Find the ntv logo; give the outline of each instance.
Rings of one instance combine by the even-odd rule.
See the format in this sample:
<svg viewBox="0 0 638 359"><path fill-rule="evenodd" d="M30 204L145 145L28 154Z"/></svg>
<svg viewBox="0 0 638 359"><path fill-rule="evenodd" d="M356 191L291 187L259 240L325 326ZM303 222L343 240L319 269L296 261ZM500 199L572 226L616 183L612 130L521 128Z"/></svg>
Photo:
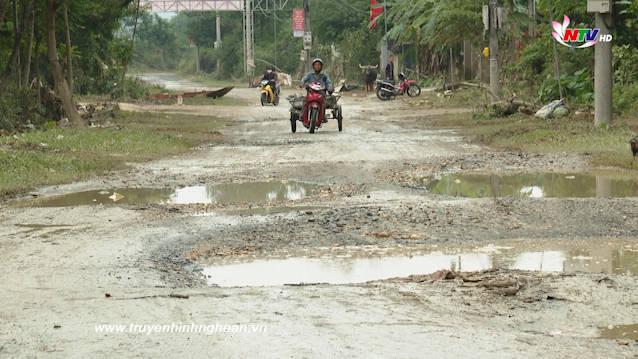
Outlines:
<svg viewBox="0 0 638 359"><path fill-rule="evenodd" d="M611 42L613 38L611 34L600 34L600 28L568 28L570 21L569 17L565 16L562 24L556 21L552 22L554 31L552 35L557 42L567 47L574 48L585 48L593 46L600 42ZM577 43L582 43L581 45L577 45Z"/></svg>

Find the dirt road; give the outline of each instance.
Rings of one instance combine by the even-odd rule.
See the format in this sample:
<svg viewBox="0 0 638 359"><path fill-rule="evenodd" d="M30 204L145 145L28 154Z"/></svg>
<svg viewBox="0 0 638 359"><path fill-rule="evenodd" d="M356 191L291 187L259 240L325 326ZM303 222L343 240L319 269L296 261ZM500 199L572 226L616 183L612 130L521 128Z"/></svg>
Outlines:
<svg viewBox="0 0 638 359"><path fill-rule="evenodd" d="M463 198L434 194L424 189L426 179L454 172L577 172L587 168L583 158L553 154L495 153L463 142L454 132L428 129L426 117L468 112L463 109L425 109L402 100L384 104L366 94L347 94L342 101L346 118L342 134L331 121L318 134L290 133L287 107L260 107L255 89L235 89L231 94L247 106L189 106L122 104L123 110L211 114L230 120L221 144L197 148L189 155L133 166L131 170L84 182L42 189L32 194L46 200L60 194L118 188L166 188L173 192L159 201L145 197L127 204L43 206L23 201L2 203L0 210L0 357L115 357L149 356L313 358L340 357L441 357L520 358L635 357L638 316L638 241L636 198ZM237 265L230 270L229 286L222 285L224 265ZM213 184L230 184L223 193ZM67 205L79 199L69 196Z"/></svg>

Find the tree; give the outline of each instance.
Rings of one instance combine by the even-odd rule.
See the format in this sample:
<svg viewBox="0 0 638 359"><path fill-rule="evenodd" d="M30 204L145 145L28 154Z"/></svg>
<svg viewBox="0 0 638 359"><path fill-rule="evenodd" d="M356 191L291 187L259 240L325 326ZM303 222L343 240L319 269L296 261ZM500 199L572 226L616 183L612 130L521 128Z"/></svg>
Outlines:
<svg viewBox="0 0 638 359"><path fill-rule="evenodd" d="M63 10L65 33L65 59L66 65L67 81L70 91L73 92L73 69L72 56L71 39L69 22L68 11L69 5L68 7L69 0L63 0Z"/></svg>
<svg viewBox="0 0 638 359"><path fill-rule="evenodd" d="M80 116L73 101L72 94L66 79L63 74L62 68L58 60L56 34L56 17L57 5L56 0L47 0L47 9L46 13L47 19L47 39L49 70L54 80L55 91L62 103L63 109L71 124L78 127L86 125Z"/></svg>

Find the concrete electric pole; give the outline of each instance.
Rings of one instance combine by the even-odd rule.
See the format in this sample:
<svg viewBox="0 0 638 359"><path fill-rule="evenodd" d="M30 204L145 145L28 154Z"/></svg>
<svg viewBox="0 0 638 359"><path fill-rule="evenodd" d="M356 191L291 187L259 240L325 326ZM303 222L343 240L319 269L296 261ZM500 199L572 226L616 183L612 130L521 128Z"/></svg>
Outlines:
<svg viewBox="0 0 638 359"><path fill-rule="evenodd" d="M304 0L304 19L305 17L304 26L304 30L305 36L311 36L310 15L310 0ZM311 48L311 44L307 48L304 44L305 64L305 72L308 73L312 71L312 67Z"/></svg>
<svg viewBox="0 0 638 359"><path fill-rule="evenodd" d="M221 49L222 44L221 31L221 17L219 13L217 13L216 16L216 39L215 46L213 46L217 49ZM218 78L220 75L221 77L221 60L219 52L218 54L217 63L217 68L216 66Z"/></svg>
<svg viewBox="0 0 638 359"><path fill-rule="evenodd" d="M490 83L490 90L495 101L500 98L499 70L498 55L499 50L498 37L499 19L498 12L499 12L497 0L490 0L489 3L489 57Z"/></svg>
<svg viewBox="0 0 638 359"><path fill-rule="evenodd" d="M595 125L599 127L607 127L611 122L613 115L612 91L613 81L612 46L610 41L599 41L595 46ZM607 1L604 2L588 1L588 11L595 12L596 27L600 29L599 39L603 36L610 34L610 29L613 19L612 15L611 2ZM609 6L606 7L601 3L605 3Z"/></svg>
<svg viewBox="0 0 638 359"><path fill-rule="evenodd" d="M252 4L253 0L245 0L244 21L245 29L244 33L245 37L245 60L246 74L249 85L252 85L254 74L255 63L254 54L254 43L253 22L254 16L253 18Z"/></svg>

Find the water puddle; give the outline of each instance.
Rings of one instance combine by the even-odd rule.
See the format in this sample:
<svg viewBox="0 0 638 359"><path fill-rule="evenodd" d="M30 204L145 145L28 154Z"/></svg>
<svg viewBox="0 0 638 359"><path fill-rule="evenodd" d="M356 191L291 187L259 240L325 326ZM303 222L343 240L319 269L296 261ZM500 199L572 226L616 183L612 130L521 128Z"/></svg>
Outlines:
<svg viewBox="0 0 638 359"><path fill-rule="evenodd" d="M476 198L497 197L555 198L632 197L638 197L638 177L604 174L600 175L592 174L546 173L532 173L530 174L496 175L482 174L458 174L445 176L438 180L433 180L426 184L427 189L433 193L452 196Z"/></svg>
<svg viewBox="0 0 638 359"><path fill-rule="evenodd" d="M638 324L631 324L627 325L611 325L608 327L600 329L600 337L606 339L613 339L638 340Z"/></svg>
<svg viewBox="0 0 638 359"><path fill-rule="evenodd" d="M195 186L172 189L140 188L129 188L110 190L100 190L80 192L29 201L27 205L37 207L60 207L86 205L130 205L153 204L226 204L249 203L272 203L299 200L316 192L318 185L290 181L286 182L277 181L271 182L238 183Z"/></svg>
<svg viewBox="0 0 638 359"><path fill-rule="evenodd" d="M621 242L593 241L571 243L541 242L532 244L518 241L497 246L489 246L464 250L444 249L406 253L383 253L383 255L352 256L351 254L338 254L322 258L297 257L278 259L269 259L219 264L205 267L203 272L209 284L224 287L249 286L276 286L288 284L317 283L340 284L360 283L419 274L428 274L445 269L459 271L477 271L495 268L501 268L545 272L585 272L615 274L638 274L638 245Z"/></svg>

